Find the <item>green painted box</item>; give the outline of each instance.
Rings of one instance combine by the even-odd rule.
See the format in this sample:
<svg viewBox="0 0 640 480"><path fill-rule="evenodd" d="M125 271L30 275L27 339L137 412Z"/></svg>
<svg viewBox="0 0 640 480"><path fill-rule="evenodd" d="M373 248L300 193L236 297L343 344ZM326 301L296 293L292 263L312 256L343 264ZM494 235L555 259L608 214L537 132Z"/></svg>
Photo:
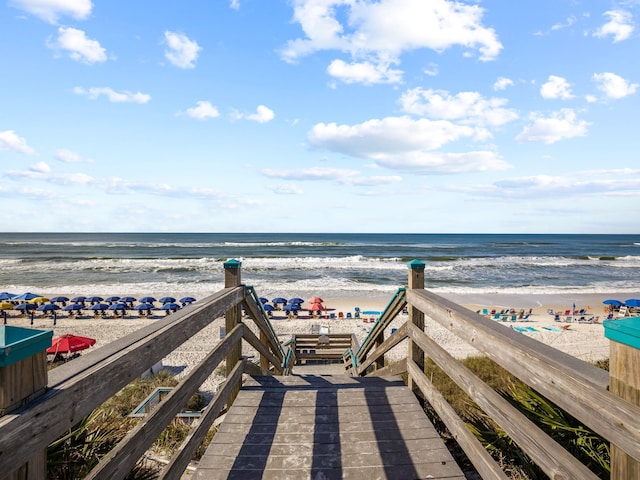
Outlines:
<svg viewBox="0 0 640 480"><path fill-rule="evenodd" d="M18 362L39 352L45 351L51 345L53 334L53 330L41 330L12 326L2 325L0 328L0 367L4 367Z"/></svg>
<svg viewBox="0 0 640 480"><path fill-rule="evenodd" d="M605 337L622 344L640 349L640 317L630 317L616 320L610 320L603 322Z"/></svg>

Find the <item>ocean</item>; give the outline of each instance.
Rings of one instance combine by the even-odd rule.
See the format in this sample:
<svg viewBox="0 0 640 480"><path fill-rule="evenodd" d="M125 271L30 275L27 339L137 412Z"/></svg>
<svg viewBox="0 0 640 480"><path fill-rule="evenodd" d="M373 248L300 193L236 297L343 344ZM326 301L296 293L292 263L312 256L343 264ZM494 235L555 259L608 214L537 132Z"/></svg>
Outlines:
<svg viewBox="0 0 640 480"><path fill-rule="evenodd" d="M242 282L255 288L258 294L268 298L319 295L335 298L360 297L387 297L407 282L407 263L415 259L425 262L425 288L439 294L594 294L612 292L637 292L640 288L640 235L400 234L312 234L278 233L196 234L186 233L0 233L0 290L18 294L28 291L43 295L63 294L82 295L123 295L131 292L174 296L193 295L200 299L223 288L223 262L229 259L242 261Z"/></svg>

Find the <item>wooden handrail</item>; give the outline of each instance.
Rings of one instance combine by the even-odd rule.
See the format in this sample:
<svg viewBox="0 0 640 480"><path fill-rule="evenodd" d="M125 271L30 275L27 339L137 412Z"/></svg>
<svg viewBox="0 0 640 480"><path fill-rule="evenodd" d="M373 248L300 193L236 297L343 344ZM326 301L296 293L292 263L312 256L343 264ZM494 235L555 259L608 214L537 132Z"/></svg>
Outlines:
<svg viewBox="0 0 640 480"><path fill-rule="evenodd" d="M242 325L238 325L182 380L153 411L142 419L99 463L85 478L89 480L108 480L125 478L135 465L140 457L144 454L181 408L224 359L234 345L238 343L248 329Z"/></svg>
<svg viewBox="0 0 640 480"><path fill-rule="evenodd" d="M407 338L407 324L405 323L399 328L389 337L364 360L357 368L357 374L361 375L366 372L367 368L373 364L379 358L384 356L388 351Z"/></svg>

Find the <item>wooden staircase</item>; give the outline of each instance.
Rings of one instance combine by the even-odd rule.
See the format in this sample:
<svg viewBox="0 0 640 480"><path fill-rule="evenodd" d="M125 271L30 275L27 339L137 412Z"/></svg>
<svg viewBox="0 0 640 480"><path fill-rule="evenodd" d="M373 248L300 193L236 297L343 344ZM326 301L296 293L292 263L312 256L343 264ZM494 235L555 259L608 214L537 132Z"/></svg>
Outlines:
<svg viewBox="0 0 640 480"><path fill-rule="evenodd" d="M198 466L195 479L367 479L461 479L465 478L414 396L399 377L351 377L343 375L293 375L251 377L245 383Z"/></svg>

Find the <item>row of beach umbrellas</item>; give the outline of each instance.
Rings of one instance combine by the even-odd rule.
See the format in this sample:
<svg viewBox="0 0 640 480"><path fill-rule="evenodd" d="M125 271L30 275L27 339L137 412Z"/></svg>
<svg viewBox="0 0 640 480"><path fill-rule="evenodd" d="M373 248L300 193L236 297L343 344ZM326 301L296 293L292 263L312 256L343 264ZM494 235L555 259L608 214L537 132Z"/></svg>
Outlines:
<svg viewBox="0 0 640 480"><path fill-rule="evenodd" d="M297 297L286 299L282 297L277 297L271 300L271 305L266 297L258 297L265 311L270 312L279 308L289 313L293 312L294 313L301 310L316 311L323 311L328 309L323 304L324 300L317 296L307 300L308 306L303 308L302 304L306 302L304 299Z"/></svg>
<svg viewBox="0 0 640 480"><path fill-rule="evenodd" d="M154 309L175 311L196 301L194 297L184 297L179 300L173 297L168 296L157 299L151 296L146 296L139 299L140 304L134 306L133 303L139 300L131 296L113 296L106 298L98 296L78 296L70 299L64 296L59 296L48 298L29 292L18 295L7 292L0 292L0 310L6 310L10 309L28 311L34 310L46 312L60 310L69 312L82 310L101 311L109 310L114 311L124 311L128 310L149 311ZM155 307L154 302L159 302L163 306ZM85 303L90 303L89 307ZM17 304L14 302L22 302Z"/></svg>
<svg viewBox="0 0 640 480"><path fill-rule="evenodd" d="M615 308L624 306L629 307L637 308L640 307L640 299L628 299L624 301L625 302L619 300L613 299L608 299L603 302L605 305L609 305L614 307Z"/></svg>

